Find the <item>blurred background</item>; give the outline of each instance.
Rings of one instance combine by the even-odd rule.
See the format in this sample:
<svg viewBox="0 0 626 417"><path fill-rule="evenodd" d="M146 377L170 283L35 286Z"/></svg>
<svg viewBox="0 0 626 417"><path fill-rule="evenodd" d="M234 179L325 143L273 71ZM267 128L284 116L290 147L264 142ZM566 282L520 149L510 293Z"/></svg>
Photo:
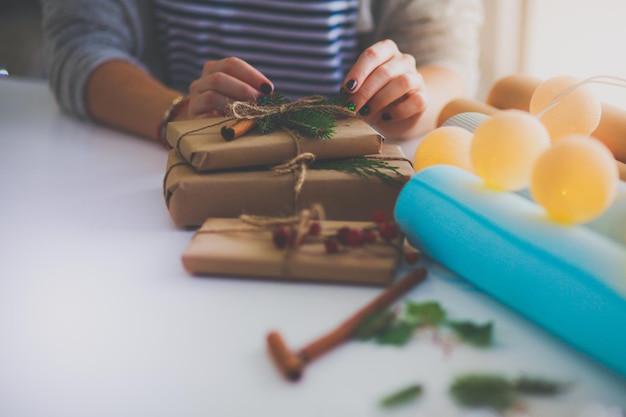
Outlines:
<svg viewBox="0 0 626 417"><path fill-rule="evenodd" d="M594 75L608 75L626 77L626 56L623 52L622 46L626 40L626 25L623 20L626 15L626 0L483 0L485 11L485 22L482 34L482 53L480 62L482 74L477 98L483 99L493 82L503 76L515 73L524 73L544 80L557 75L571 75L583 78ZM11 76L41 78L45 76L41 49L40 8L38 0L0 0L0 65L8 71ZM596 90L603 100L626 108L626 89L613 87L598 86Z"/></svg>

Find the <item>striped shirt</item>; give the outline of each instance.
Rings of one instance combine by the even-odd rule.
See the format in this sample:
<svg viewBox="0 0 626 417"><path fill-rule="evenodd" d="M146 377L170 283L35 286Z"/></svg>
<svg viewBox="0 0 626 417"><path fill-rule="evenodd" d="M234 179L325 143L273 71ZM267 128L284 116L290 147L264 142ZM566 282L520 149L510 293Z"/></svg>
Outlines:
<svg viewBox="0 0 626 417"><path fill-rule="evenodd" d="M190 82L199 77L202 67L207 60L216 60L232 56L241 58L260 71L271 80L276 89L292 99L314 94L331 96L337 94L345 74L354 63L357 56L357 37L356 28L359 0L155 0L156 21L165 59L169 85L182 91L187 91Z"/></svg>

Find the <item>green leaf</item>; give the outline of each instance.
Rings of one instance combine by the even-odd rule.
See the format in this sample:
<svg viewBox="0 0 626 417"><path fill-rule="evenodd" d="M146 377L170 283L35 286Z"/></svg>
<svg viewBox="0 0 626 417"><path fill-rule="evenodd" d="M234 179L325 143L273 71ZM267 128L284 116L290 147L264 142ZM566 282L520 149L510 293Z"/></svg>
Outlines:
<svg viewBox="0 0 626 417"><path fill-rule="evenodd" d="M489 322L481 325L470 321L451 321L447 323L461 339L466 342L479 347L486 347L492 344L493 336L493 323Z"/></svg>
<svg viewBox="0 0 626 417"><path fill-rule="evenodd" d="M404 321L397 321L383 330L381 333L376 336L376 341L380 344L389 345L402 346L408 343L412 336L416 326L412 323Z"/></svg>
<svg viewBox="0 0 626 417"><path fill-rule="evenodd" d="M505 410L515 403L516 397L512 384L504 377L498 375L482 374L468 374L457 377L450 386L449 392L453 399L461 406L473 408L490 408L498 410Z"/></svg>
<svg viewBox="0 0 626 417"><path fill-rule="evenodd" d="M442 323L446 317L446 312L437 301L429 301L420 303L416 303L409 300L405 304L405 310L408 319L415 322L420 325L431 325L436 326Z"/></svg>
<svg viewBox="0 0 626 417"><path fill-rule="evenodd" d="M410 402L415 400L421 396L423 390L421 385L415 384L402 389L389 395L385 397L381 400L381 405L386 408L394 407L400 405Z"/></svg>
<svg viewBox="0 0 626 417"><path fill-rule="evenodd" d="M365 341L365 340L369 340L385 332L393 323L397 316L396 312L389 310L385 310L374 314L364 320L356 329L354 334L354 338Z"/></svg>
<svg viewBox="0 0 626 417"><path fill-rule="evenodd" d="M522 394L540 396L550 396L559 394L567 390L571 385L571 384L534 377L523 376L516 379L513 383L514 389Z"/></svg>

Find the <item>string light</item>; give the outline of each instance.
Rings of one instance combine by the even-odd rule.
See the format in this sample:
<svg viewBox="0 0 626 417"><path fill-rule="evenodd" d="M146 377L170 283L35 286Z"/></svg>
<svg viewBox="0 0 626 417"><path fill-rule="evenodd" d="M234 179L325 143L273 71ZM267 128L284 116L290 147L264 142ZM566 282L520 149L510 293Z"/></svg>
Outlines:
<svg viewBox="0 0 626 417"><path fill-rule="evenodd" d="M473 134L469 130L456 126L442 126L432 131L424 137L418 146L415 153L413 162L416 172L433 165L443 164L456 166L469 172L473 171L470 159L470 154L469 150Z"/></svg>
<svg viewBox="0 0 626 417"><path fill-rule="evenodd" d="M505 110L482 122L476 129L470 147L470 157L475 173L482 178L488 187L500 190L516 191L528 186L533 165L540 154L550 146L550 140L547 130L539 120L527 112L516 110Z"/></svg>
<svg viewBox="0 0 626 417"><path fill-rule="evenodd" d="M603 213L611 204L615 198L619 174L612 153L604 144L594 138L582 135L571 135L562 137L551 147L541 155L534 166L531 178L530 191L532 199L544 208L550 218L560 223L571 224L588 222Z"/></svg>

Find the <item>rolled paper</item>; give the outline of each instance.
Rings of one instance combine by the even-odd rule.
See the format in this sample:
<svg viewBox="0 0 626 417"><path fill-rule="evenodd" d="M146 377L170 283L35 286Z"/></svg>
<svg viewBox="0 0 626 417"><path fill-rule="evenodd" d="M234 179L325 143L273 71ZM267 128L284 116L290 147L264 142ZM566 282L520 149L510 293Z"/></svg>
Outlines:
<svg viewBox="0 0 626 417"><path fill-rule="evenodd" d="M456 115L462 113L474 112L486 115L492 115L498 112L500 109L489 105L483 102L467 98L458 98L452 100L445 105L440 112L437 122L437 127L442 126L447 120Z"/></svg>
<svg viewBox="0 0 626 417"><path fill-rule="evenodd" d="M486 188L478 177L452 166L439 165L428 168L414 175L400 193L395 210L395 217L410 243L457 274L554 335L625 377L626 375L626 266L626 246L582 226L564 226L548 220L540 206L518 194L493 191Z"/></svg>

